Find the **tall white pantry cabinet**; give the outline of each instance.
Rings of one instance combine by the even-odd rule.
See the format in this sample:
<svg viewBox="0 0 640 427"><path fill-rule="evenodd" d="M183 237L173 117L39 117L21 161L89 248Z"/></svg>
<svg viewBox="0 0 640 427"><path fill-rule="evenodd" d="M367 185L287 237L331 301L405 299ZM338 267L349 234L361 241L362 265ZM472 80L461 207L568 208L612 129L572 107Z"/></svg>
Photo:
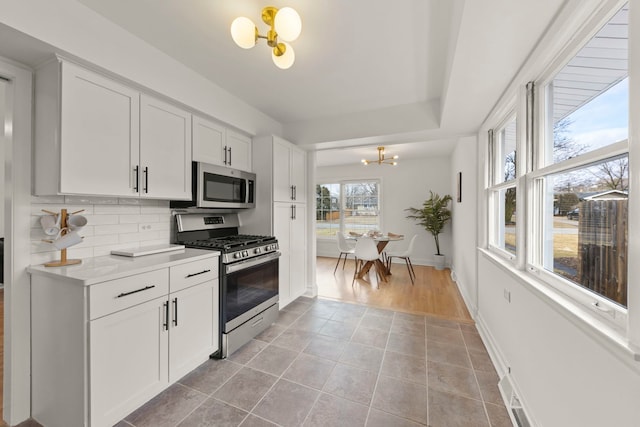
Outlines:
<svg viewBox="0 0 640 427"><path fill-rule="evenodd" d="M284 307L307 291L307 226L308 222L307 185L307 156L305 151L283 139L275 136L265 136L253 138L252 148L254 161L254 171L257 176L256 208L242 213L243 225L248 232L263 233L269 230L278 240L281 256L279 266L279 288L280 308Z"/></svg>

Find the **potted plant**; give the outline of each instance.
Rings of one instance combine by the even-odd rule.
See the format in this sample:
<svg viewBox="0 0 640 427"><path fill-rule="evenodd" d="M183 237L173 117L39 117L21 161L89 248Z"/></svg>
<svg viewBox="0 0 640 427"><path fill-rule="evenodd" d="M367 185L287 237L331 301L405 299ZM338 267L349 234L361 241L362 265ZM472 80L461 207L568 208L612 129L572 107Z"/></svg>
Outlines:
<svg viewBox="0 0 640 427"><path fill-rule="evenodd" d="M430 191L430 196L423 204L423 206L420 210L412 207L404 210L411 212L407 217L415 220L427 230L434 237L437 253L435 254L436 268L441 271L444 267L445 256L440 253L439 236L444 227L451 218L451 210L447 207L453 198L449 195L440 196L432 191Z"/></svg>

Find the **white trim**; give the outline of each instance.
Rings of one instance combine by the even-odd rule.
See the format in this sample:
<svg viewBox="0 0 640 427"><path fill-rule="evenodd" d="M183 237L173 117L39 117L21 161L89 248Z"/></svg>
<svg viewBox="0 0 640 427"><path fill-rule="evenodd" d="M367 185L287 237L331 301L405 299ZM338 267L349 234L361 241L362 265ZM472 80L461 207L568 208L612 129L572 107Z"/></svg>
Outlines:
<svg viewBox="0 0 640 427"><path fill-rule="evenodd" d="M510 375L510 368L495 339L491 333L480 313L477 317L473 319L476 321L476 327L483 342L486 348L490 358L500 378L508 377L511 384L521 404L523 410L528 420L532 426L540 425L535 420L530 411L525 396L521 391L514 377ZM501 390L501 396L509 414L510 418L514 424L513 416L509 410L511 402L506 399Z"/></svg>
<svg viewBox="0 0 640 427"><path fill-rule="evenodd" d="M9 143L5 144L5 230L5 244L4 351L3 418L10 425L15 425L30 417L30 350L30 281L26 271L30 261L30 235L32 116L32 72L20 67L11 61L0 57L0 74L11 79L11 84L7 85L7 101L6 120L11 123L10 130L5 137Z"/></svg>

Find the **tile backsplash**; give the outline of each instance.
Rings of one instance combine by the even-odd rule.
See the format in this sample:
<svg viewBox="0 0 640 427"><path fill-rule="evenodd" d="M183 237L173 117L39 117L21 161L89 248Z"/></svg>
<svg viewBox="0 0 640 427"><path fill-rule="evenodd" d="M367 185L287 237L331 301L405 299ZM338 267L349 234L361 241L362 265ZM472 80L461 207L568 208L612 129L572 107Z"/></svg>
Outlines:
<svg viewBox="0 0 640 427"><path fill-rule="evenodd" d="M168 201L139 199L68 196L39 197L33 196L31 206L31 264L40 264L61 258L60 253L53 245L41 240L51 238L43 232L40 223L40 217L46 214L42 210L57 212L64 208L69 212L84 210L81 214L87 218L87 224L79 233L83 238L83 242L67 249L67 258L89 258L108 254L114 249L132 248L165 243L169 243L171 211Z"/></svg>

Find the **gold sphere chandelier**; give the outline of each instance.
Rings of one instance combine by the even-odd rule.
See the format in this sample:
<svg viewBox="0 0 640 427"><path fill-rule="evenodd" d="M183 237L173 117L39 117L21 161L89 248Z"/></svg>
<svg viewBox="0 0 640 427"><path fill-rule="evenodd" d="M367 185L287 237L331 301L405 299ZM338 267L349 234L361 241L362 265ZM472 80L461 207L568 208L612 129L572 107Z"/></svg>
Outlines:
<svg viewBox="0 0 640 427"><path fill-rule="evenodd" d="M362 159L361 162L366 166L372 163L376 163L380 165L385 164L396 166L397 164L396 160L400 157L395 155L389 157L385 157L384 147L382 146L377 147L378 153L378 160L370 160Z"/></svg>
<svg viewBox="0 0 640 427"><path fill-rule="evenodd" d="M287 69L291 67L295 60L295 54L293 49L289 43L297 39L301 33L302 23L299 15L292 7L286 7L279 9L269 5L262 10L262 21L270 27L265 36L259 34L259 30L249 18L243 17L239 17L234 20L231 26L231 34L234 41L238 46L245 49L249 49L255 46L259 38L266 39L268 44L272 49L272 59L275 65L282 69Z"/></svg>

